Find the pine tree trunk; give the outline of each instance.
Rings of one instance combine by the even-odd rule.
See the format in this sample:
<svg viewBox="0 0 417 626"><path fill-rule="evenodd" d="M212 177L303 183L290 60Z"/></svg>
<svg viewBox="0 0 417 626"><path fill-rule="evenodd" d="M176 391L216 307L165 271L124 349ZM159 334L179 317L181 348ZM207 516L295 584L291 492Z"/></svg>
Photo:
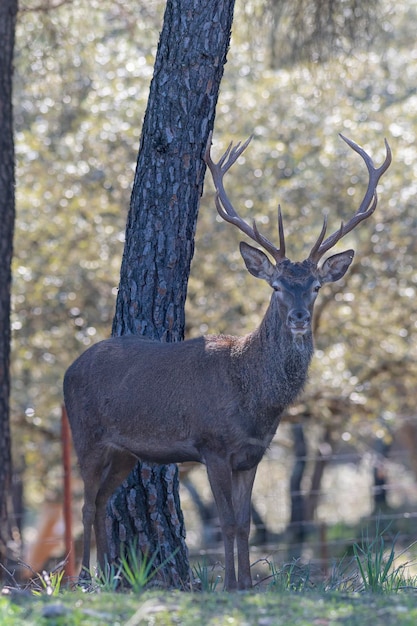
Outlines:
<svg viewBox="0 0 417 626"><path fill-rule="evenodd" d="M185 323L184 310L190 266L194 248L194 238L199 200L202 194L205 166L202 157L209 131L213 128L216 105L229 43L233 16L234 0L219 0L211 2L204 0L168 0L155 65L143 128L126 232L126 239L112 335L139 334L162 341L179 341L183 339ZM158 572L158 579L166 586L185 587L190 579L183 518L179 503L177 466L155 466L143 463L138 465L111 500L107 519L111 558L116 559L123 544L136 540L143 554L156 557L155 567L163 565ZM166 418L175 420L175 414Z"/></svg>
<svg viewBox="0 0 417 626"><path fill-rule="evenodd" d="M17 0L1 0L0 5L0 222L1 226L0 237L0 460L0 562L5 564L7 555L7 545L10 539L10 534L7 503L11 480L11 456L9 414L9 401L10 387L9 370L10 348L10 309L11 267L15 211L14 187L15 183L12 101L13 56L17 7ZM0 580L4 573L0 568Z"/></svg>

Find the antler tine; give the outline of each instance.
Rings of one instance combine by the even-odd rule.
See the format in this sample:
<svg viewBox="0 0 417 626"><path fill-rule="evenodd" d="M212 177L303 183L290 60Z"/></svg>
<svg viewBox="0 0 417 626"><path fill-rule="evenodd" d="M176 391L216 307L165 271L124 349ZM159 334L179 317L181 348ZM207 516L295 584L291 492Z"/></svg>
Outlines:
<svg viewBox="0 0 417 626"><path fill-rule="evenodd" d="M369 175L369 179L368 186L360 206L350 220L345 225L342 221L340 228L324 240L327 224L327 215L325 218L322 230L317 241L314 245L308 258L316 264L325 253L329 250L341 239L350 232L362 221L370 216L375 210L378 201L376 189L381 176L385 173L391 163L392 157L392 153L389 145L386 139L384 140L386 151L386 156L384 161L380 167L376 168L371 158L363 148L350 139L341 134L340 136L351 148L361 156L367 167Z"/></svg>
<svg viewBox="0 0 417 626"><path fill-rule="evenodd" d="M369 180L368 187L360 206L356 213L357 214L361 214L366 211L366 210L376 193L376 188L380 178L388 168L391 163L392 157L392 153L389 144L385 138L384 142L386 150L386 157L382 165L378 168L375 167L371 158L363 148L350 139L341 134L340 137L356 152L362 157L367 167L369 174ZM372 208L375 210L376 206Z"/></svg>
<svg viewBox="0 0 417 626"><path fill-rule="evenodd" d="M204 155L204 159L211 172L216 191L216 195L215 202L218 213L224 220L236 226L250 238L267 250L278 263L285 258L285 243L282 222L281 210L279 208L279 224L280 250L263 235L259 231L254 220L252 227L239 215L233 206L226 193L223 182L223 177L247 147L252 139L253 134L242 144L240 142L233 146L232 141L217 163L212 160L211 153L212 131L211 130Z"/></svg>
<svg viewBox="0 0 417 626"><path fill-rule="evenodd" d="M253 229L255 236L255 241L260 244L263 248L267 250L275 260L278 263L285 259L285 241L281 211L281 207L279 205L278 210L278 227L279 233L280 247L278 248L273 244L263 235L259 232L255 219L253 222Z"/></svg>
<svg viewBox="0 0 417 626"><path fill-rule="evenodd" d="M317 254L324 239L327 229L328 216L327 214L324 216L322 229L316 242L312 248L309 257L310 259L314 260Z"/></svg>
<svg viewBox="0 0 417 626"><path fill-rule="evenodd" d="M280 248L279 246L281 257L285 259L285 239L284 232L282 214L281 207L282 206L278 205L278 226L279 236Z"/></svg>

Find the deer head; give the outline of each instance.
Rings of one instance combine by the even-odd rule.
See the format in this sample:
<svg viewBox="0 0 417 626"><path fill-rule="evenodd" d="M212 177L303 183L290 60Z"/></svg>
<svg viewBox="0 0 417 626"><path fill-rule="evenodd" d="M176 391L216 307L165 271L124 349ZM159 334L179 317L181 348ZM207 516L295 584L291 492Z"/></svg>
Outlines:
<svg viewBox="0 0 417 626"><path fill-rule="evenodd" d="M369 179L367 190L357 211L346 224L342 223L339 229L325 239L327 228L327 215L319 236L306 259L300 263L290 261L286 256L285 240L281 208L278 206L278 219L279 247L277 247L260 232L255 221L251 227L237 212L226 194L223 181L224 176L250 143L252 135L241 146L240 142L233 147L232 142L216 164L212 159L210 152L212 137L210 133L205 154L205 161L211 171L216 191L216 207L219 214L224 220L234 225L260 246L274 259L275 263L261 250L243 242L239 246L248 271L256 277L266 280L276 293L283 322L296 341L301 344L299 338L311 331L311 317L315 299L322 284L336 281L344 276L354 257L354 251L350 249L330 256L319 266L319 262L325 253L335 246L343 237L374 212L377 205L377 194L376 190L379 179L391 164L391 150L385 139L386 157L380 168L375 168L371 158L364 149L351 140L341 135L342 139L356 152L362 157L368 169Z"/></svg>

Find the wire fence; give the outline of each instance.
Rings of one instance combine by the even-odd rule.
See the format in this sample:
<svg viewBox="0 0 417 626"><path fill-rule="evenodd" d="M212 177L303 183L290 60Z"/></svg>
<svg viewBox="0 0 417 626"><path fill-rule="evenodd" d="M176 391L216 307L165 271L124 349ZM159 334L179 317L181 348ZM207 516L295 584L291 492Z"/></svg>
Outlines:
<svg viewBox="0 0 417 626"><path fill-rule="evenodd" d="M264 555L278 563L284 563L296 558L308 561L313 560L327 570L333 561L350 554L354 543L360 544L365 534L377 528L385 533L387 542L394 539L401 548L410 547L417 538L417 482L404 453L399 452L383 459L372 450L364 453L328 454L319 489L311 490L311 482L315 464L323 460L321 456L309 455L303 459L307 466L301 490L291 494L291 473L295 460L291 451L286 450L280 454L275 453L263 460L259 467L254 489L253 499L259 518L252 522L252 534L253 554L259 556ZM182 500L188 525L189 544L193 555L209 554L212 549L208 542L202 549L202 538L214 536L214 541L219 535L215 533L209 534L202 529L202 523L195 511L193 497L185 493ZM312 496L317 502L313 517L291 522L292 514L291 508L294 497L300 497L306 509ZM196 470L189 478L199 485L198 489L210 504L211 498L206 478L202 470ZM219 530L214 517L214 528Z"/></svg>

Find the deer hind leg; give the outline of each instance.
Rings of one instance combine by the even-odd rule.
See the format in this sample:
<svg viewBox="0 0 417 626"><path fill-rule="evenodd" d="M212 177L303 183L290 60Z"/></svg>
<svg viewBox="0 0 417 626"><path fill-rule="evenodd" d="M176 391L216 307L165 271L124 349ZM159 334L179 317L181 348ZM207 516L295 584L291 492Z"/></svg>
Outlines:
<svg viewBox="0 0 417 626"><path fill-rule="evenodd" d="M232 498L232 471L229 463L223 459L216 456L208 458L206 454L206 464L209 481L217 507L223 538L225 554L225 573L224 588L229 591L237 588L237 584L234 559L234 547L236 532L236 524Z"/></svg>
<svg viewBox="0 0 417 626"><path fill-rule="evenodd" d="M236 538L238 557L238 589L248 589L252 587L252 581L250 569L249 540L251 509L251 497L257 466L254 468L242 471L234 471L232 475L232 483L233 505L236 521Z"/></svg>
<svg viewBox="0 0 417 626"><path fill-rule="evenodd" d="M83 553L81 571L79 577L80 581L91 581L90 566L91 536L93 524L96 516L96 499L100 486L100 481L103 469L103 459L93 454L89 456L79 457L80 469L84 484L84 502L82 511L83 531Z"/></svg>
<svg viewBox="0 0 417 626"><path fill-rule="evenodd" d="M93 525L95 531L97 554L100 566L104 567L107 551L107 541L105 529L105 509L108 498L121 483L135 464L135 459L128 452L111 451L111 456L101 449L79 457L80 469L84 484L84 503L82 512L83 526L83 554L80 581L91 581L90 564L91 540Z"/></svg>
<svg viewBox="0 0 417 626"><path fill-rule="evenodd" d="M106 507L109 499L115 491L132 470L136 462L136 458L126 451L116 451L112 450L112 455L102 473L100 485L95 498L95 513L94 526L96 541L98 565L103 573L109 560L107 535L105 522L106 514Z"/></svg>

